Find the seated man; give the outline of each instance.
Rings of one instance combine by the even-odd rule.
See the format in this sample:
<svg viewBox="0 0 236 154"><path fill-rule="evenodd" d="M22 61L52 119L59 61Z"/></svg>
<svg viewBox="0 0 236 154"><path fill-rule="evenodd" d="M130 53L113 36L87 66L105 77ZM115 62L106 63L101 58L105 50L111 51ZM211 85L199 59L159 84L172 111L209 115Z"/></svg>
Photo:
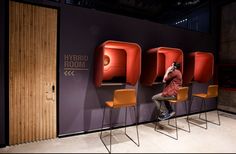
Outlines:
<svg viewBox="0 0 236 154"><path fill-rule="evenodd" d="M175 62L167 69L167 70L164 76L163 81L166 85L162 93L157 94L152 97L152 99L156 104L156 105L160 112L158 114L158 119L161 120L165 120L173 116L175 113L172 108L170 104L167 100L174 99L176 99L177 93L177 91L182 84L182 75L179 69L180 69L180 64ZM166 110L161 109L160 106L161 101L165 101L164 102L166 109Z"/></svg>

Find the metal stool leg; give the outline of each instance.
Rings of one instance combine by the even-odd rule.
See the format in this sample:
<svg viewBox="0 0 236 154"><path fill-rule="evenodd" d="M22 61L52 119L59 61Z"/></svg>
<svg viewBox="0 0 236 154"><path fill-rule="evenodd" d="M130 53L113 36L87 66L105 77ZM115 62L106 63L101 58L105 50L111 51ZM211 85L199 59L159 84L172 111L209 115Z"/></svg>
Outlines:
<svg viewBox="0 0 236 154"><path fill-rule="evenodd" d="M218 124L220 127L221 123L219 113L218 108L217 110L218 122L217 126ZM217 101L218 102L218 98L216 96L216 103ZM217 104L218 104L218 103L217 103Z"/></svg>
<svg viewBox="0 0 236 154"><path fill-rule="evenodd" d="M218 123L212 122L214 121L208 121L210 120L206 119L207 122L220 126L220 119L218 110L216 109L218 121ZM200 118L200 119L205 120L205 119ZM205 104L206 106L206 103L204 99ZM206 108L206 107L205 106L205 108ZM205 117L206 117L206 116L205 115Z"/></svg>
<svg viewBox="0 0 236 154"><path fill-rule="evenodd" d="M177 140L178 140L178 132L177 121L176 112L175 114L175 119L174 117L175 121L175 126L169 124L169 118L168 121L168 125L169 125L175 128L176 130L175 129L176 133L176 137L174 137L170 135L165 133L158 130L157 128L158 118L156 122L155 131L156 131L171 138ZM176 103L175 105L175 111L176 109Z"/></svg>
<svg viewBox="0 0 236 154"><path fill-rule="evenodd" d="M189 113L187 107L187 101L185 101L185 107L187 116L188 130L189 134L191 130L190 130L189 117Z"/></svg>
<svg viewBox="0 0 236 154"><path fill-rule="evenodd" d="M160 114L161 109L162 105L162 101L160 104L160 108L158 109L156 117L155 130L157 129L158 118L158 114Z"/></svg>
<svg viewBox="0 0 236 154"><path fill-rule="evenodd" d="M208 122L207 118L206 105L205 99L203 99L204 101L204 106L205 114L206 126L206 130L208 127L208 125L207 122L208 124L207 120Z"/></svg>
<svg viewBox="0 0 236 154"><path fill-rule="evenodd" d="M126 129L125 131L125 135L139 147L140 146L139 137L138 127L137 116L135 109L135 106L133 106L134 110L135 117L136 121L136 130L138 142L137 144L126 132ZM126 111L127 113L127 108L126 107ZM127 114L126 115L126 120L127 118ZM125 125L126 125L126 121L125 120ZM125 126L125 127L126 127L126 126Z"/></svg>
<svg viewBox="0 0 236 154"><path fill-rule="evenodd" d="M136 115L135 114L136 124L136 130L138 142L138 146L140 146L139 134L138 129L138 110L135 110L136 107L134 107L134 111Z"/></svg>
<svg viewBox="0 0 236 154"><path fill-rule="evenodd" d="M111 149L112 141L112 108L110 108L110 154L112 149L112 147Z"/></svg>
<svg viewBox="0 0 236 154"><path fill-rule="evenodd" d="M193 98L195 97L191 96L189 104L188 115L192 114L191 113L192 104L193 100ZM191 123L189 119L190 119L190 116L188 116L188 122L194 125L196 124L192 123Z"/></svg>
<svg viewBox="0 0 236 154"><path fill-rule="evenodd" d="M125 133L126 135L126 131L127 119L127 107L124 109L126 110L125 113Z"/></svg>
<svg viewBox="0 0 236 154"><path fill-rule="evenodd" d="M199 119L201 119L201 114L204 102L203 103L203 98L202 100L200 110Z"/></svg>
<svg viewBox="0 0 236 154"><path fill-rule="evenodd" d="M103 139L102 135L104 123L105 115L105 106L104 108L103 115L102 126L100 136L100 138L105 147L109 153L111 153L111 149L112 139L111 141L112 133L112 121L111 123L112 117L112 108L110 108L110 135L109 133L110 139L110 148L109 150Z"/></svg>
<svg viewBox="0 0 236 154"><path fill-rule="evenodd" d="M175 115L175 119L176 131L176 140L178 140L178 131L177 118L177 104L175 102L175 111L176 111Z"/></svg>
<svg viewBox="0 0 236 154"><path fill-rule="evenodd" d="M189 123L204 129L207 129L207 115L205 111L205 119L203 119L201 118L201 114L199 114L199 119L204 120L206 124L206 127L204 127L189 121ZM203 106L205 110L206 109L206 105L205 104L204 99L202 99L201 108L200 107L200 112L202 112L202 108ZM191 108L190 106L190 110L191 112ZM191 102L191 104L192 104L192 103Z"/></svg>
<svg viewBox="0 0 236 154"><path fill-rule="evenodd" d="M187 116L188 130L181 128L176 125L177 128L186 132L189 132L190 134L190 126L188 118L188 114ZM187 115L188 113L187 107L187 103L185 100L185 105ZM177 104L175 104L175 106L176 110L175 108L176 114L174 115L177 115ZM173 127L176 127L173 125L169 124L169 120L168 122L168 126L169 125Z"/></svg>
<svg viewBox="0 0 236 154"><path fill-rule="evenodd" d="M204 98L202 98L202 102L204 110L205 110L204 115L205 113L205 119L201 118L202 109L201 112L199 115L199 119L203 120L204 122L205 120L206 125L205 129L209 128L208 127L208 123L207 125L208 122L207 117L206 106L206 102Z"/></svg>
<svg viewBox="0 0 236 154"><path fill-rule="evenodd" d="M175 103L174 107L175 105L175 114L174 118L175 122L175 126L174 126L169 123L170 119L168 119L168 125L174 127L176 130L175 129L176 133L176 138L173 139L179 140L178 139L178 131L177 118L177 104Z"/></svg>
<svg viewBox="0 0 236 154"><path fill-rule="evenodd" d="M221 123L219 113L219 111L217 109L218 121L219 122L218 124L220 127Z"/></svg>
<svg viewBox="0 0 236 154"><path fill-rule="evenodd" d="M100 138L102 137L103 127L104 120L105 116L105 110L106 108L104 106L103 113L102 125L101 129Z"/></svg>

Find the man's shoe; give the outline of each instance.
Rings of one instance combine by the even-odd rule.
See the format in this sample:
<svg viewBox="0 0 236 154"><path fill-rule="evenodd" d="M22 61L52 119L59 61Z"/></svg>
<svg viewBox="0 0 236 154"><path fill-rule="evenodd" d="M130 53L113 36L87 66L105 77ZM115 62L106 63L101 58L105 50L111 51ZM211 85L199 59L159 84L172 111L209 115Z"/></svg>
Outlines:
<svg viewBox="0 0 236 154"><path fill-rule="evenodd" d="M165 115L161 115L157 118L162 121L165 120L169 119L170 118L174 115L175 115L175 114L174 110L173 112L164 114Z"/></svg>
<svg viewBox="0 0 236 154"><path fill-rule="evenodd" d="M171 117L175 115L175 112L173 111L170 113L169 113Z"/></svg>
<svg viewBox="0 0 236 154"><path fill-rule="evenodd" d="M163 116L169 113L167 112L169 111L164 111L166 110L162 111L161 111L158 116L159 117Z"/></svg>

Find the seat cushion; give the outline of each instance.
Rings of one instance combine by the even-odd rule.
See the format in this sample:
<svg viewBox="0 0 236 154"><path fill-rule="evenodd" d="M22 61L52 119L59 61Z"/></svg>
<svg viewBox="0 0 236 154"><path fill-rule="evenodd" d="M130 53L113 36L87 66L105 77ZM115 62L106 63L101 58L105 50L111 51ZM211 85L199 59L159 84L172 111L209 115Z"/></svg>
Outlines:
<svg viewBox="0 0 236 154"><path fill-rule="evenodd" d="M111 108L114 106L114 102L112 101L107 101L106 103L105 101L105 105L108 107L112 107Z"/></svg>
<svg viewBox="0 0 236 154"><path fill-rule="evenodd" d="M169 100L170 103L177 103L177 100Z"/></svg>
<svg viewBox="0 0 236 154"><path fill-rule="evenodd" d="M187 101L188 100L167 100L171 103L179 103Z"/></svg>
<svg viewBox="0 0 236 154"><path fill-rule="evenodd" d="M193 94L193 96L203 98L207 98L207 94L203 93L198 93L200 94Z"/></svg>
<svg viewBox="0 0 236 154"><path fill-rule="evenodd" d="M128 107L134 106L137 105L133 103L127 104L122 104L114 105L114 102L112 101L109 101L105 102L105 104L106 106L111 108L115 108Z"/></svg>

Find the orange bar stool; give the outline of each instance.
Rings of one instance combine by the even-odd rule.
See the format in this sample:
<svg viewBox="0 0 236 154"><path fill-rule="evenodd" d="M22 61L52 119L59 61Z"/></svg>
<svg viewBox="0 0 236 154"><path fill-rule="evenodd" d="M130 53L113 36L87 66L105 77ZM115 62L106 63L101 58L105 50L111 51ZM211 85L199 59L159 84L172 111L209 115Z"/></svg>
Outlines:
<svg viewBox="0 0 236 154"><path fill-rule="evenodd" d="M206 100L210 98L217 98L218 96L218 85L209 85L208 88L207 93L203 93L195 94L191 95L194 97L197 97L201 99L202 99L201 108L200 110L202 110L199 112L202 112L203 105L204 107L204 111L206 108ZM200 127L203 128L207 129L208 127L207 123L210 122L208 123L212 123L220 126L220 119L218 110L216 110L218 118L218 123L212 122L213 121L208 121L207 116L207 112L205 112L205 119L202 119L201 117L201 113L199 115L199 119L204 120L206 125L206 127L203 127L194 123L190 122L192 124ZM191 111L191 104L190 106L190 113Z"/></svg>
<svg viewBox="0 0 236 154"><path fill-rule="evenodd" d="M185 131L190 133L190 126L188 116L187 102L188 98L188 92L189 88L187 87L183 87L179 88L179 89L177 93L177 99L171 100L167 100L176 107L174 107L175 111L175 126L170 124L169 119L168 121L168 125L173 127L176 128L176 137L174 137L162 132L157 129L157 121L155 127L155 131L159 132L160 133L170 137L174 139L178 140L178 129ZM184 128L179 128L177 124L177 117L176 119L177 111L177 105L178 103L182 103L183 101L185 104L186 115L187 115L188 130L182 129Z"/></svg>
<svg viewBox="0 0 236 154"><path fill-rule="evenodd" d="M139 147L140 144L139 139L137 115L136 106L137 103L136 98L136 93L135 89L118 89L120 90L115 90L114 93L113 101L109 101L105 102L105 105L103 115L102 126L101 131L100 138L102 142L108 151L110 153L111 153L112 137L112 127L113 129L112 120L112 113L113 109L126 108L125 117L125 135ZM137 144L126 132L127 114L127 109L128 107L132 107L134 110L136 122L136 130L138 142ZM110 131L109 135L110 139L110 149L108 148L103 139L104 137L102 136L104 123L105 111L105 110L107 106L110 110Z"/></svg>

